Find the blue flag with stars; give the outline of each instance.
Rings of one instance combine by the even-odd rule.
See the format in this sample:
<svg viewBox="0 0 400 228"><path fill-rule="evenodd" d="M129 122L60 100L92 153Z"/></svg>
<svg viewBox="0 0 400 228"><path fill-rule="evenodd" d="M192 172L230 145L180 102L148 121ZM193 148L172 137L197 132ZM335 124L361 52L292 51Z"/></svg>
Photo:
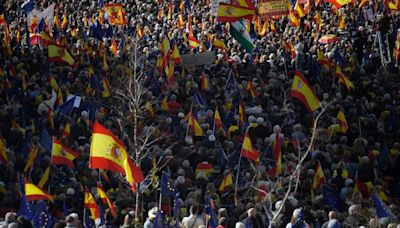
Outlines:
<svg viewBox="0 0 400 228"><path fill-rule="evenodd" d="M376 209L376 211L378 218L390 217L395 218L395 217L390 210L386 204L381 200L380 200L378 196L374 193L372 196L373 201Z"/></svg>
<svg viewBox="0 0 400 228"><path fill-rule="evenodd" d="M31 207L24 194L22 194L21 197L19 207L17 214L19 216L24 216L26 219L31 220L32 220L33 216L32 209L31 211Z"/></svg>
<svg viewBox="0 0 400 228"><path fill-rule="evenodd" d="M331 189L325 186L323 188L323 196L325 204L333 209L337 211L339 207L339 197L338 193Z"/></svg>
<svg viewBox="0 0 400 228"><path fill-rule="evenodd" d="M48 211L45 201L39 201L35 214L33 221L34 226L38 228L51 228L52 226L52 222L51 217Z"/></svg>
<svg viewBox="0 0 400 228"><path fill-rule="evenodd" d="M161 194L164 195L175 195L176 193L176 191L173 185L170 180L170 174L164 172L162 175L161 182Z"/></svg>

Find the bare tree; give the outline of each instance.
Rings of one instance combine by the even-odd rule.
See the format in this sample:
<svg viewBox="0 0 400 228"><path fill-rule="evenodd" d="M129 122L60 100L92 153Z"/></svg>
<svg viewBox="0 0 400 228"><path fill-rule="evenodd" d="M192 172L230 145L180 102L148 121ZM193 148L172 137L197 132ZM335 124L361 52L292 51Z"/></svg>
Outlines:
<svg viewBox="0 0 400 228"><path fill-rule="evenodd" d="M124 141L128 144L129 152L130 156L134 159L137 166L139 167L143 159L147 157L157 143L168 136L157 137L156 135L158 128L156 121L149 120L145 119L148 115L148 105L154 105L154 101L149 101L147 95L149 91L144 85L144 70L142 61L146 56L143 54L139 56L137 50L141 47L137 40L132 40L130 45L133 45L132 52L127 69L122 76L112 81L113 92L110 107L117 115L116 119L123 136ZM136 190L135 215L135 219L138 219L139 197L140 192ZM132 129L129 131L125 131L128 125ZM152 175L150 171L148 175ZM163 167L161 164L159 167Z"/></svg>

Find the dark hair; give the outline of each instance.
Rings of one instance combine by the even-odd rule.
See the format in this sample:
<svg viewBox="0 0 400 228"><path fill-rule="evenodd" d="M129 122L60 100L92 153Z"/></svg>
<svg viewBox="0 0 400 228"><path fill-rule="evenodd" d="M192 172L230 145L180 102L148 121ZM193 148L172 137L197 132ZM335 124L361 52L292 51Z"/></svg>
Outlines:
<svg viewBox="0 0 400 228"><path fill-rule="evenodd" d="M191 213L195 215L197 215L199 212L199 205L195 204L191 206L190 209Z"/></svg>

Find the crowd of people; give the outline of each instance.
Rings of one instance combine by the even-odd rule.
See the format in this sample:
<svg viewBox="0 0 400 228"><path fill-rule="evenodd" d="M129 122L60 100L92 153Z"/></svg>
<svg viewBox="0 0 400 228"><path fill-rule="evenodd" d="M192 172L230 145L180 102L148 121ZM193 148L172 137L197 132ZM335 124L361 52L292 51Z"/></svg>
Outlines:
<svg viewBox="0 0 400 228"><path fill-rule="evenodd" d="M127 26L112 26L100 12L106 1L34 1L35 8L41 10L55 2L55 14L63 24L53 41L67 50L75 60L73 65L49 61L47 46L41 43L32 46L26 37L31 35L21 0L1 0L0 9L5 21L0 27L2 42L0 60L0 136L7 159L0 162L0 227L34 227L34 222L20 214L21 202L20 177L35 184L40 181L47 167L51 166L50 177L44 187L55 199L46 203L51 218L47 227L151 227L178 226L187 228L206 227L399 227L400 201L399 159L400 147L400 57L400 11L388 9L388 2L380 0L354 1L337 10L327 1L307 1L311 8L297 26L292 25L287 16L268 18L268 30L261 35L255 19L249 22L248 31L256 47L250 54L231 36L228 23L221 23L211 13L211 1L187 0L183 1L120 0L126 13ZM139 59L135 66L143 75L144 94L137 127L140 135L155 127L153 139L158 139L141 160L139 165L146 179L133 191L118 173L88 168L93 123L97 121L109 129L127 145L127 151L132 154L133 121L129 121L132 113L117 97L127 89L120 79L132 76L135 50ZM210 64L187 67L175 64L173 80L157 69L157 59L160 54L160 44L165 37L175 42L181 56L212 51L217 58ZM321 101L322 108L310 113L304 104L289 94L295 70L300 71ZM74 168L50 164L53 137L80 154L74 161ZM83 203L84 187L91 191L102 208L101 220L91 221ZM272 153L277 133L282 140L282 173L272 177L268 172L274 164ZM262 155L258 164L240 155L245 132L249 135L253 145ZM335 67L326 67L317 62L320 51L333 66L339 66L355 87L349 90L334 77ZM113 217L108 207L100 201L95 187L100 182L116 208L117 216ZM205 135L191 137L187 115L191 110ZM162 173L168 173L170 182L177 195L160 195ZM69 94L80 98L68 115L58 110L67 100ZM31 169L24 170L30 152L35 145L40 149ZM322 168L325 183L313 189L317 166ZM334 43L322 44L317 40L325 34L335 34L340 40ZM201 44L193 49L187 40L188 26ZM336 117L339 111L343 112L349 128L343 133ZM220 112L223 128L216 130L214 117L216 109ZM226 50L215 48L211 40L217 38L226 44ZM221 191L220 187L227 175L232 175L233 182ZM54 24L48 21L48 34L54 35ZM239 105L244 106L245 120L240 120ZM375 39L378 31L384 46L380 48ZM338 196L333 201L327 194L327 189ZM184 18L184 26L178 25L179 15ZM32 210L39 203L30 201ZM301 160L308 148L311 152ZM314 126L317 115L323 113ZM343 16L345 24L338 25ZM316 14L320 15L320 21L315 20ZM156 173L152 161L157 163Z"/></svg>

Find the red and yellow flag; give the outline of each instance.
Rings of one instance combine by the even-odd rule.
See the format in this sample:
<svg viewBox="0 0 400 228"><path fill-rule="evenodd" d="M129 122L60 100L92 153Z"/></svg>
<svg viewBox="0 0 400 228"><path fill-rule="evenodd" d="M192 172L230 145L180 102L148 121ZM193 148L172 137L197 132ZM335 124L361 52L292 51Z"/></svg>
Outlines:
<svg viewBox="0 0 400 228"><path fill-rule="evenodd" d="M268 171L268 174L273 177L275 177L281 174L282 172L282 153L280 137L279 131L278 133L277 131L275 141L273 147L273 158L275 162L275 164L273 168Z"/></svg>
<svg viewBox="0 0 400 228"><path fill-rule="evenodd" d="M35 15L32 20L31 24L29 28L29 32L32 33L36 32L35 31L36 26L37 28L38 22L37 24L37 19L36 15Z"/></svg>
<svg viewBox="0 0 400 228"><path fill-rule="evenodd" d="M233 185L233 181L232 174L230 171L224 178L221 183L219 187L219 191L222 193L226 191L228 187Z"/></svg>
<svg viewBox="0 0 400 228"><path fill-rule="evenodd" d="M124 144L110 131L100 124L97 121L94 125L90 151L89 168L95 169L95 168L108 170L119 173L125 174L125 167L124 162L128 157Z"/></svg>
<svg viewBox="0 0 400 228"><path fill-rule="evenodd" d="M252 84L253 83L249 80L247 84L246 91L247 89L248 93L249 91L253 99L259 96L259 94L256 90Z"/></svg>
<svg viewBox="0 0 400 228"><path fill-rule="evenodd" d="M55 45L49 45L48 48L48 53L49 61L53 62L57 62L61 61L70 64L68 65L72 65L74 64L74 60L72 56L70 54L65 48Z"/></svg>
<svg viewBox="0 0 400 228"><path fill-rule="evenodd" d="M314 189L318 189L320 186L326 182L324 174L321 166L319 162L318 161L317 166L315 172L315 174L313 180L312 188Z"/></svg>
<svg viewBox="0 0 400 228"><path fill-rule="evenodd" d="M328 69L329 70L333 68L334 66L334 65L325 55L321 50L318 50L317 55L317 62L322 66Z"/></svg>
<svg viewBox="0 0 400 228"><path fill-rule="evenodd" d="M42 176L38 184L38 187L43 188L43 187L48 181L50 174L50 168L52 167L48 166L42 175Z"/></svg>
<svg viewBox="0 0 400 228"><path fill-rule="evenodd" d="M239 119L240 125L241 126L243 127L246 120L246 118L243 105L241 102L239 105L239 109L238 111L239 115Z"/></svg>
<svg viewBox="0 0 400 228"><path fill-rule="evenodd" d="M227 46L225 44L221 39L216 38L215 37L214 42L213 44L215 48L220 49L225 51L227 50Z"/></svg>
<svg viewBox="0 0 400 228"><path fill-rule="evenodd" d="M209 81L207 76L205 75L207 74L202 73L201 78L201 91L206 90L208 90L209 86Z"/></svg>
<svg viewBox="0 0 400 228"><path fill-rule="evenodd" d="M321 103L317 95L316 95L311 87L300 72L296 70L295 74L291 88L291 96L296 98L303 102L308 110L311 112L315 111L317 109L321 106Z"/></svg>
<svg viewBox="0 0 400 228"><path fill-rule="evenodd" d="M160 107L162 111L169 111L169 108L167 100L167 96L165 96L162 101L160 106L162 107Z"/></svg>
<svg viewBox="0 0 400 228"><path fill-rule="evenodd" d="M36 144L31 150L29 153L28 157L27 162L24 168L24 172L27 173L32 167L34 163L38 153L38 147Z"/></svg>
<svg viewBox="0 0 400 228"><path fill-rule="evenodd" d="M96 202L93 196L86 187L85 189L84 198L84 207L88 209L89 209L92 219L96 220L94 219L100 218L100 211Z"/></svg>
<svg viewBox="0 0 400 228"><path fill-rule="evenodd" d="M297 0L293 9L297 14L300 18L304 17L306 14L302 6L299 2L299 0Z"/></svg>
<svg viewBox="0 0 400 228"><path fill-rule="evenodd" d="M32 183L25 183L25 195L28 201L44 200L48 200L53 201L53 196Z"/></svg>
<svg viewBox="0 0 400 228"><path fill-rule="evenodd" d="M173 59L175 64L180 64L182 60L178 49L176 43L175 43L172 50L172 57Z"/></svg>
<svg viewBox="0 0 400 228"><path fill-rule="evenodd" d="M259 163L260 156L260 152L255 149L252 144L251 139L247 132L246 133L243 142L241 152L243 157L245 157L253 161L257 164Z"/></svg>
<svg viewBox="0 0 400 228"><path fill-rule="evenodd" d="M367 182L356 181L354 188L354 191L362 194L363 198L368 198L373 189L373 185L371 181Z"/></svg>
<svg viewBox="0 0 400 228"><path fill-rule="evenodd" d="M107 4L104 6L106 11L108 14L109 22L113 25L125 25L127 24L126 13L124 9L123 10L123 5L119 3L110 3L112 4Z"/></svg>
<svg viewBox="0 0 400 228"><path fill-rule="evenodd" d="M335 72L335 76L339 78L339 83L345 84L346 88L349 90L354 89L354 85L352 83L344 74L339 66L337 66Z"/></svg>
<svg viewBox="0 0 400 228"><path fill-rule="evenodd" d="M300 20L298 15L292 11L290 11L289 14L289 20L292 26L297 28L297 26L298 28L300 24Z"/></svg>
<svg viewBox="0 0 400 228"><path fill-rule="evenodd" d="M196 38L193 36L189 35L189 39L188 37L189 43L189 47L193 49L199 47L200 45L200 41Z"/></svg>
<svg viewBox="0 0 400 228"><path fill-rule="evenodd" d="M68 24L68 21L66 15L64 15L63 18L61 25L61 28L64 29L65 29Z"/></svg>
<svg viewBox="0 0 400 228"><path fill-rule="evenodd" d="M317 31L320 32L322 27L322 22L321 17L319 12L316 12L315 16L314 16L313 20L317 25L317 29L318 27Z"/></svg>
<svg viewBox="0 0 400 228"><path fill-rule="evenodd" d="M194 116L192 110L192 108L188 114L188 128L189 126L192 132L193 136L203 136L205 135L204 132L200 126L200 125L197 120Z"/></svg>
<svg viewBox="0 0 400 228"><path fill-rule="evenodd" d="M342 6L347 4L351 2L351 0L326 0L329 2L337 9L341 8Z"/></svg>
<svg viewBox="0 0 400 228"><path fill-rule="evenodd" d="M101 185L97 185L97 190L99 198L101 199L104 204L107 204L113 217L116 218L117 214L116 215L116 210L114 205L108 197L106 193Z"/></svg>
<svg viewBox="0 0 400 228"><path fill-rule="evenodd" d="M218 109L217 107L215 111L214 120L215 128L217 131L221 129L224 130L222 120L220 114L218 110Z"/></svg>
<svg viewBox="0 0 400 228"><path fill-rule="evenodd" d="M247 19L252 20L255 15L255 9L241 6L224 3L220 3L219 5L217 17L217 21L220 22L234 22L244 18Z"/></svg>
<svg viewBox="0 0 400 228"><path fill-rule="evenodd" d="M195 177L197 177L200 173L204 173L205 176L208 177L214 173L215 171L213 166L207 162L203 162L198 164L197 165L195 171Z"/></svg>
<svg viewBox="0 0 400 228"><path fill-rule="evenodd" d="M348 125L346 120L345 117L344 113L341 111L339 111L337 115L337 120L340 126L342 134L343 133L347 133L348 129Z"/></svg>
<svg viewBox="0 0 400 228"><path fill-rule="evenodd" d="M79 156L79 153L76 152L72 150L61 144L61 143L58 139L54 139L53 142L52 150L51 159L50 163L52 164L65 165L70 168L74 168L73 160Z"/></svg>
<svg viewBox="0 0 400 228"><path fill-rule="evenodd" d="M144 179L143 173L142 172L140 168L135 163L131 158L127 158L124 162L125 172L126 175L126 179L131 186L131 187L134 192L136 188L136 184L137 184L141 183Z"/></svg>

